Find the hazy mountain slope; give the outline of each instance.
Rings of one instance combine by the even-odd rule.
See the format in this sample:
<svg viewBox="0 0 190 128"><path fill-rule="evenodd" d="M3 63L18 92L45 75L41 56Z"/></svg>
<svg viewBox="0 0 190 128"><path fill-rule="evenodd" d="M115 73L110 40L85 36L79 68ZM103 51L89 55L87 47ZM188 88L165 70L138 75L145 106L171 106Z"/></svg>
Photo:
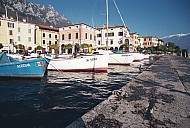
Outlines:
<svg viewBox="0 0 190 128"><path fill-rule="evenodd" d="M178 34L167 36L161 38L165 43L169 42L173 42L178 46L183 49L189 49L190 51L190 33L186 33L188 34Z"/></svg>
<svg viewBox="0 0 190 128"><path fill-rule="evenodd" d="M1 16L6 14L5 8L6 6L7 10L8 17L12 16L15 20L16 18L16 14L18 14L19 20L22 20L24 17L28 22L42 24L47 25L51 25L57 27L65 26L66 25L71 24L71 21L70 21L65 17L57 12L51 5L47 6L31 2L27 2L26 0L1 0L0 3L0 14Z"/></svg>

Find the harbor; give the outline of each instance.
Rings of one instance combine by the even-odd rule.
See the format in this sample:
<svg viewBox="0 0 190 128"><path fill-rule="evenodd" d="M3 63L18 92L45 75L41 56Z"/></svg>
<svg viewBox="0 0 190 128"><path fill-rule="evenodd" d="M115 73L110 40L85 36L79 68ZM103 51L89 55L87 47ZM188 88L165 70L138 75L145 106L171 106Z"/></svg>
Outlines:
<svg viewBox="0 0 190 128"><path fill-rule="evenodd" d="M89 111L94 107L100 103L105 100L111 95L113 90L119 89L125 85L139 74L139 70L138 68L141 63L142 66L144 62L136 62L129 66L114 65L109 66L108 73L81 72L68 72L48 71L48 74L42 80L30 79L20 78L22 79L14 78L4 78L0 80L0 128L11 128L13 127L18 128L24 127L31 128L37 127L54 128L61 128L65 127L70 124Z"/></svg>
<svg viewBox="0 0 190 128"><path fill-rule="evenodd" d="M190 82L189 69L190 59L177 56L162 56L159 60L155 61L152 65L145 69L141 74L136 77L123 87L113 92L111 96L107 99L79 118L74 122L66 128L80 128L84 127L91 128L100 128L104 127L107 128L111 127L118 128L130 128L135 127L148 128L146 127L165 128L169 127L172 128L180 128L178 127L188 128L190 125L190 107L189 109L190 101L190 86L189 88Z"/></svg>

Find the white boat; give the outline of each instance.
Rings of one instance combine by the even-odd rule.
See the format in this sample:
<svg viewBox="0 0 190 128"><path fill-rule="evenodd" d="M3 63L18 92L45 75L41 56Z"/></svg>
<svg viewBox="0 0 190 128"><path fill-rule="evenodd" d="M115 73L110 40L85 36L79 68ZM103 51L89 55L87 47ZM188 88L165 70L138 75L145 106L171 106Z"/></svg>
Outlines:
<svg viewBox="0 0 190 128"><path fill-rule="evenodd" d="M144 57L143 54L142 54L138 52L131 52L132 56L134 57L134 61L132 62L138 62L143 61Z"/></svg>
<svg viewBox="0 0 190 128"><path fill-rule="evenodd" d="M52 71L56 71L73 72L107 72L108 68L108 62L107 55L88 55L86 56L81 56L74 58L69 58L65 59L65 58L52 59L49 64L48 66L48 70Z"/></svg>
<svg viewBox="0 0 190 128"><path fill-rule="evenodd" d="M130 65L133 61L134 59L131 53L113 53L112 51L108 50L98 50L93 53L96 53L103 54L107 55L108 59L108 65Z"/></svg>
<svg viewBox="0 0 190 128"><path fill-rule="evenodd" d="M131 53L134 58L134 61L132 62L141 62L141 61L149 59L149 55L147 54L145 54L137 52L133 52Z"/></svg>

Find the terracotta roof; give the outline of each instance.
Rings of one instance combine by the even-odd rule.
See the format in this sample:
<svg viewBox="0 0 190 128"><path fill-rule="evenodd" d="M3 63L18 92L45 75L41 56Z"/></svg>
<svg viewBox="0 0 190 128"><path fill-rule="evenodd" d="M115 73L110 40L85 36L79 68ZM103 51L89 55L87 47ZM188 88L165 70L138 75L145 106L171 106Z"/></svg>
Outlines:
<svg viewBox="0 0 190 128"><path fill-rule="evenodd" d="M36 25L39 26L40 29L50 30L53 31L57 31L58 33L59 29L60 28L55 28L51 26L40 25Z"/></svg>

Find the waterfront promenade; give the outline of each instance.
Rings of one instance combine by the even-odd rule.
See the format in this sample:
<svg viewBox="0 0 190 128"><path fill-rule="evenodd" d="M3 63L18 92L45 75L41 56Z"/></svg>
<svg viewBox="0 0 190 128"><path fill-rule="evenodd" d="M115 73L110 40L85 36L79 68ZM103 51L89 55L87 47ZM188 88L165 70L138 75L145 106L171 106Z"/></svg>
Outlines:
<svg viewBox="0 0 190 128"><path fill-rule="evenodd" d="M109 98L98 105L90 111L74 122L66 128L84 128L82 127L91 128L154 128L190 128L190 64L190 59L176 56L163 56L146 69L138 76L121 89L112 92L114 93Z"/></svg>

